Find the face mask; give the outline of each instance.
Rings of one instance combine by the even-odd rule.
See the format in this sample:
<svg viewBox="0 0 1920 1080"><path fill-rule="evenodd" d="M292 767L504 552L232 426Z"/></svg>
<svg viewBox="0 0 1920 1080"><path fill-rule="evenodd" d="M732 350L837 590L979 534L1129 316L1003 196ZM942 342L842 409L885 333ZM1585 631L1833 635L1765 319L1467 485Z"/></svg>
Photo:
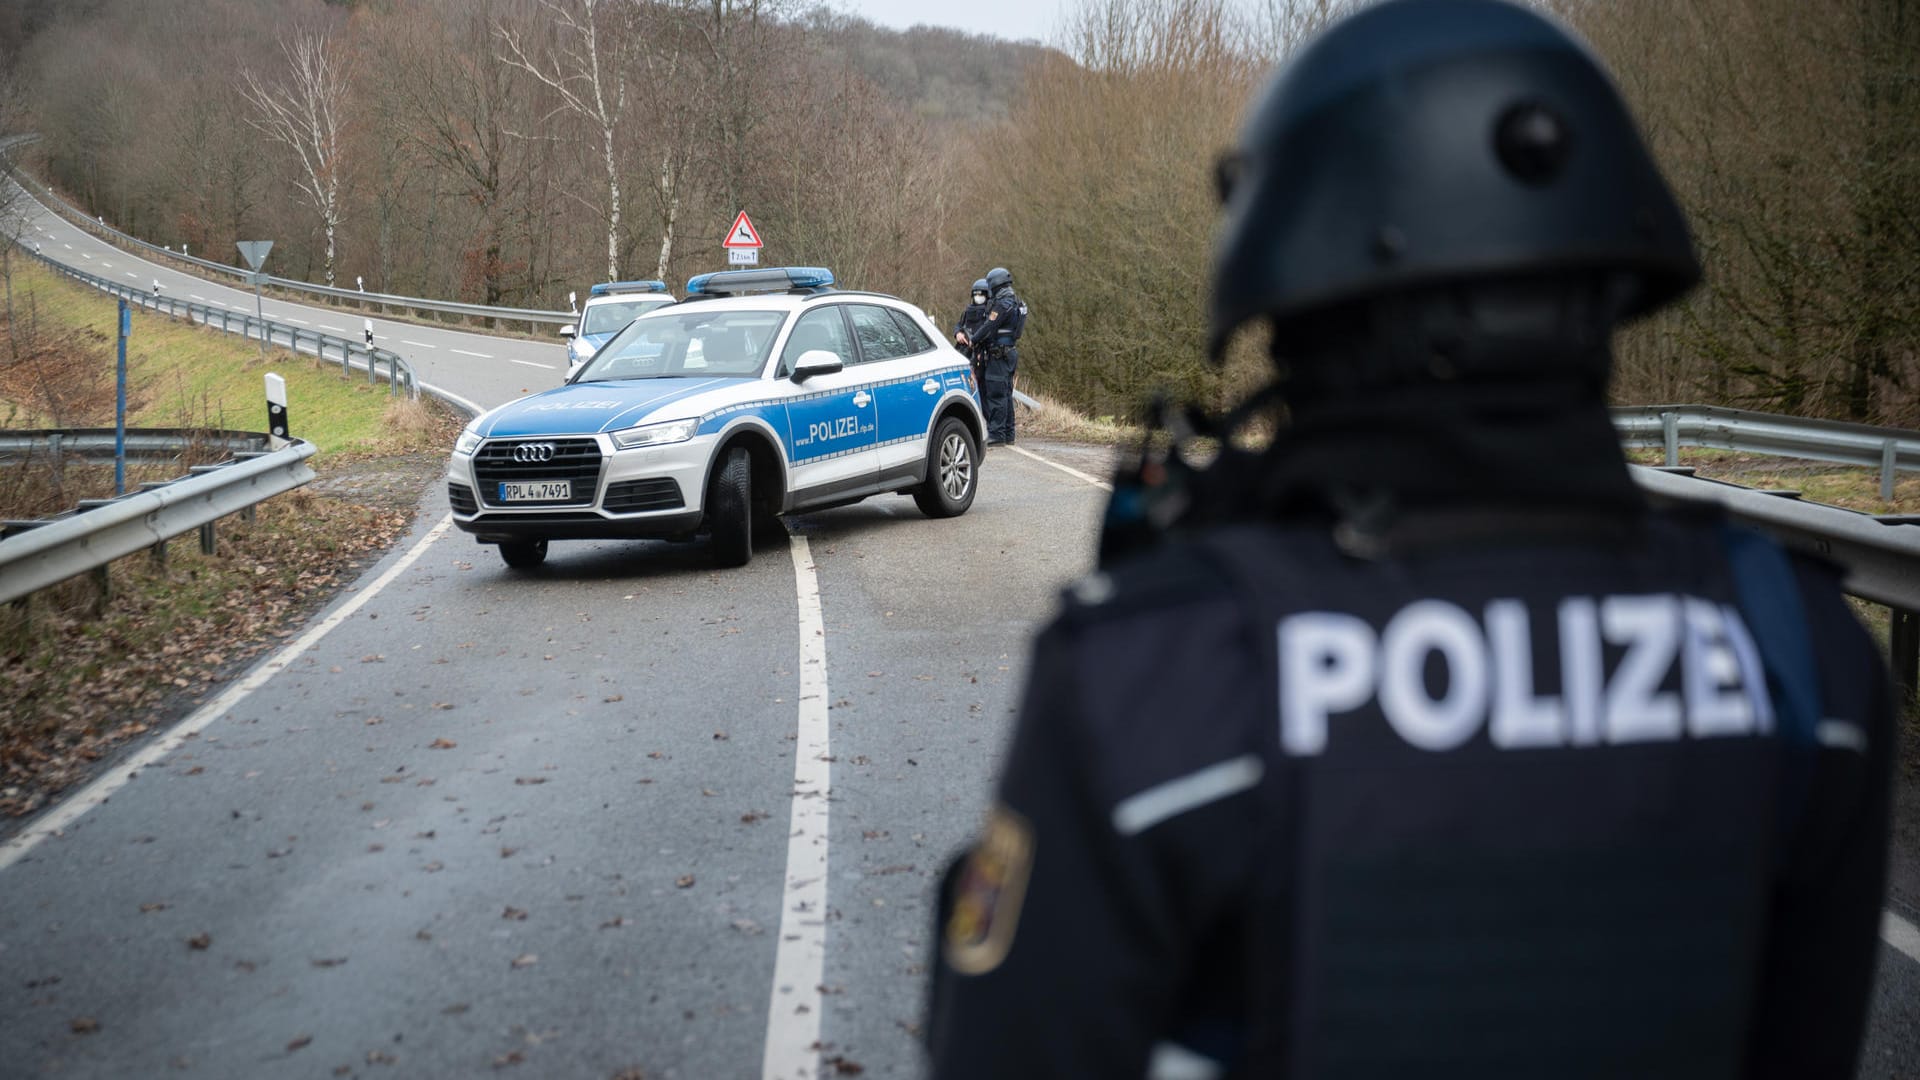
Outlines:
<svg viewBox="0 0 1920 1080"><path fill-rule="evenodd" d="M986 293L976 292L972 294L974 304L984 304L988 298Z"/></svg>

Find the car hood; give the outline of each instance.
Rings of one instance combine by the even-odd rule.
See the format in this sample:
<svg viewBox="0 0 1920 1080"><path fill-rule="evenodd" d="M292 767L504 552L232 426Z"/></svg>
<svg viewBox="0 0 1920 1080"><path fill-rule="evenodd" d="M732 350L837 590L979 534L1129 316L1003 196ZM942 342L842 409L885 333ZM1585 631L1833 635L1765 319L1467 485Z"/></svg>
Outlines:
<svg viewBox="0 0 1920 1080"><path fill-rule="evenodd" d="M661 422L701 415L704 402L693 400L708 391L755 381L746 377L662 377L656 378L570 384L523 398L485 414L477 426L478 433L487 438L599 433L627 428L649 422Z"/></svg>

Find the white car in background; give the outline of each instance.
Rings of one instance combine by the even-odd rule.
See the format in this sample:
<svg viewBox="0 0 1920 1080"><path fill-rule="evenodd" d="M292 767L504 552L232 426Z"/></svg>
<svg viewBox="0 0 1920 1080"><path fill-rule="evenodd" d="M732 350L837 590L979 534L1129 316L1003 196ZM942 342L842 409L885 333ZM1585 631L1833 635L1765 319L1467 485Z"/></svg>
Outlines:
<svg viewBox="0 0 1920 1080"><path fill-rule="evenodd" d="M594 284L589 291L589 297L581 311L578 323L561 327L558 335L568 339L569 378L603 345L638 315L675 302L665 283L656 279Z"/></svg>

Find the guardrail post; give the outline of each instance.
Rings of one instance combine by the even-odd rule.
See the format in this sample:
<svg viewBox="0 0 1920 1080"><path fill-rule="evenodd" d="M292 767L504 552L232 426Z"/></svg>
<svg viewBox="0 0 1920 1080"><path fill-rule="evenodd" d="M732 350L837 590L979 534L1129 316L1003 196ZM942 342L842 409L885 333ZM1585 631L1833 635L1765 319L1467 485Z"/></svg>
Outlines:
<svg viewBox="0 0 1920 1080"><path fill-rule="evenodd" d="M165 566L167 561L167 541L163 540L153 545L149 550L152 563L157 569Z"/></svg>
<svg viewBox="0 0 1920 1080"><path fill-rule="evenodd" d="M216 552L215 524L211 521L199 526L199 535L200 549L203 554L211 556Z"/></svg>
<svg viewBox="0 0 1920 1080"><path fill-rule="evenodd" d="M1903 702L1913 696L1920 681L1920 613L1892 607L1889 612L1890 635L1889 666Z"/></svg>
<svg viewBox="0 0 1920 1080"><path fill-rule="evenodd" d="M1883 440L1882 449L1880 495L1883 502L1891 503L1894 497L1897 457L1897 445L1894 439Z"/></svg>
<svg viewBox="0 0 1920 1080"><path fill-rule="evenodd" d="M1678 466L1678 415L1671 412L1662 412L1660 416L1662 427L1666 466L1673 467Z"/></svg>
<svg viewBox="0 0 1920 1080"><path fill-rule="evenodd" d="M104 614L111 599L111 581L109 564L95 567L91 574L95 587L91 608L92 614L97 617Z"/></svg>

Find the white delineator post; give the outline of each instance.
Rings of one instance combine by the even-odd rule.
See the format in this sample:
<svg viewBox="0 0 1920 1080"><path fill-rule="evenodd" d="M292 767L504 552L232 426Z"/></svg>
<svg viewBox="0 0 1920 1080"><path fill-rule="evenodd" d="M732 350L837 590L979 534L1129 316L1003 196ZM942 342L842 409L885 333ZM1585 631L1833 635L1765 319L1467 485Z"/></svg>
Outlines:
<svg viewBox="0 0 1920 1080"><path fill-rule="evenodd" d="M288 403L285 380L276 373L267 373L264 377L270 435L274 446L277 450L289 440Z"/></svg>

